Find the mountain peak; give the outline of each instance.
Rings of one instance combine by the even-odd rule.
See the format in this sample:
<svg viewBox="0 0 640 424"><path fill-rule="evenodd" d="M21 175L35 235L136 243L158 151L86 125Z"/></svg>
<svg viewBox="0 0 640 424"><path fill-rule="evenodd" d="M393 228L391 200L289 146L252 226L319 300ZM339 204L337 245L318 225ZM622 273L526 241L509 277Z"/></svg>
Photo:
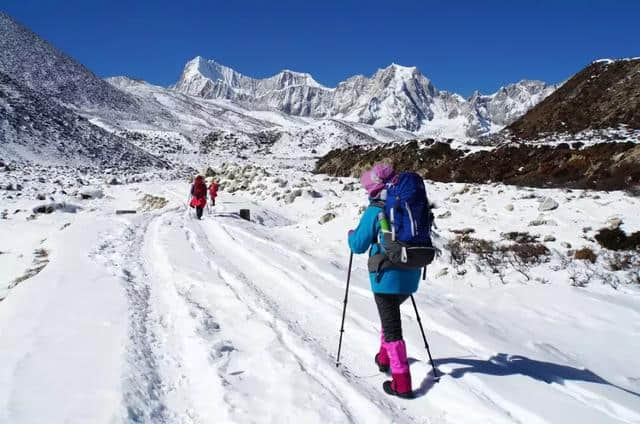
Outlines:
<svg viewBox="0 0 640 424"><path fill-rule="evenodd" d="M486 96L476 91L468 100L455 93L437 90L430 80L415 66L404 66L394 62L384 68L378 69L372 77L354 76L338 84L336 88L328 88L321 85L308 73L298 72L287 68L270 77L261 79L245 76L212 60L197 56L186 64L181 79L173 88L186 94L207 98L227 99L248 106L279 110L290 115L342 119L366 123L377 126L411 131L422 134L437 135L455 128L456 137L476 136L510 123L551 92L554 87L538 81L525 80L503 87L495 93Z"/></svg>

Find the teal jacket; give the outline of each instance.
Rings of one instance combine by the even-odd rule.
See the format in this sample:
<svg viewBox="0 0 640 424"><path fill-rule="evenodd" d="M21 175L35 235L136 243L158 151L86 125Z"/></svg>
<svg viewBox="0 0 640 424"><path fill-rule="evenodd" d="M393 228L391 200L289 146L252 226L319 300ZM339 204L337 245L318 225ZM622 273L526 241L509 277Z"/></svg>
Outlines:
<svg viewBox="0 0 640 424"><path fill-rule="evenodd" d="M370 205L364 212L356 229L349 234L348 241L349 246L352 252L358 254L364 253L370 248L369 256L375 255L381 251L381 247L377 243L380 226L377 217L378 213L382 210L379 206ZM417 291L418 286L421 274L421 269L409 270L388 269L383 271L379 281L376 281L376 273L370 273L371 290L375 293L400 294L410 294Z"/></svg>

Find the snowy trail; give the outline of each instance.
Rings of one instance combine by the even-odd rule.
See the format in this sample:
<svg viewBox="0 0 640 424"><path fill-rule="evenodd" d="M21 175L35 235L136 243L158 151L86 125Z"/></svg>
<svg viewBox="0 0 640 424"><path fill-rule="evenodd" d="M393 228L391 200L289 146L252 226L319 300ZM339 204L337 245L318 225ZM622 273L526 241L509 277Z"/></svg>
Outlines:
<svg viewBox="0 0 640 424"><path fill-rule="evenodd" d="M179 392L195 397L167 400L170 416L180 417L188 412L194 422L204 422L215 417L220 418L220 406L224 405L227 419L239 422L274 422L303 416L311 422L403 422L397 410L395 419L388 416L386 411L395 409L389 403L382 409L360 393L326 360L320 360L326 353L306 349L307 344L313 345L313 340L303 332L297 323L289 321L279 311L279 306L255 286L239 268L219 255L220 249L211 247L198 222L189 219L187 213L167 213L150 224L145 249L146 263L153 262L155 270L149 273L156 283L156 308L163 311L161 319L166 324L162 330L166 343L163 349L170 349L181 369L178 377L166 375ZM197 387L208 380L210 387ZM277 408L284 402L289 406L285 409ZM176 251L185 253L176 256Z"/></svg>

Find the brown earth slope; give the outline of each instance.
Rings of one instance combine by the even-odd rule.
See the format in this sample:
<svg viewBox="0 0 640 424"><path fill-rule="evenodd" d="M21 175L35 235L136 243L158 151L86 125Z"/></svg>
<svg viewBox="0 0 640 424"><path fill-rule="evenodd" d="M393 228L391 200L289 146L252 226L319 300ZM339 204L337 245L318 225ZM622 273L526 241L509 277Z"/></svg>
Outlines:
<svg viewBox="0 0 640 424"><path fill-rule="evenodd" d="M538 187L559 187L606 190L623 190L630 189L640 184L640 145L632 143L603 143L579 149L571 148L567 145L553 146L518 145L510 144L491 150L464 155L463 151L451 149L448 144L438 143L426 148L415 142L388 148L369 149L360 147L332 151L318 161L316 165L316 172L339 176L357 176L366 168L379 160L391 163L397 171L412 170L433 181L476 183L499 182L514 185Z"/></svg>
<svg viewBox="0 0 640 424"><path fill-rule="evenodd" d="M640 128L640 58L631 60L605 61L595 62L575 75L553 93L508 127L507 131L519 138L529 140L551 133L569 133L573 134L586 129L615 128L624 123L632 128Z"/></svg>

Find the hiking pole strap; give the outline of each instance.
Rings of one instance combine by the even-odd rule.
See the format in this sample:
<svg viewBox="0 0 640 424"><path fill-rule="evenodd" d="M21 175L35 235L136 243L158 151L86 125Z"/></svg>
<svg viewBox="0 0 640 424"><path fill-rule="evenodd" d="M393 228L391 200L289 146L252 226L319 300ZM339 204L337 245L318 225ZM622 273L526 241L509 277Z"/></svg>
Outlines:
<svg viewBox="0 0 640 424"><path fill-rule="evenodd" d="M347 282L346 286L344 299L343 304L343 308L341 324L338 350L336 360L336 367L338 367L340 362L340 357L342 341L344 330L344 325L346 313L346 309L348 300L348 294L352 267L353 257L353 252L351 252L349 262L348 269Z"/></svg>

